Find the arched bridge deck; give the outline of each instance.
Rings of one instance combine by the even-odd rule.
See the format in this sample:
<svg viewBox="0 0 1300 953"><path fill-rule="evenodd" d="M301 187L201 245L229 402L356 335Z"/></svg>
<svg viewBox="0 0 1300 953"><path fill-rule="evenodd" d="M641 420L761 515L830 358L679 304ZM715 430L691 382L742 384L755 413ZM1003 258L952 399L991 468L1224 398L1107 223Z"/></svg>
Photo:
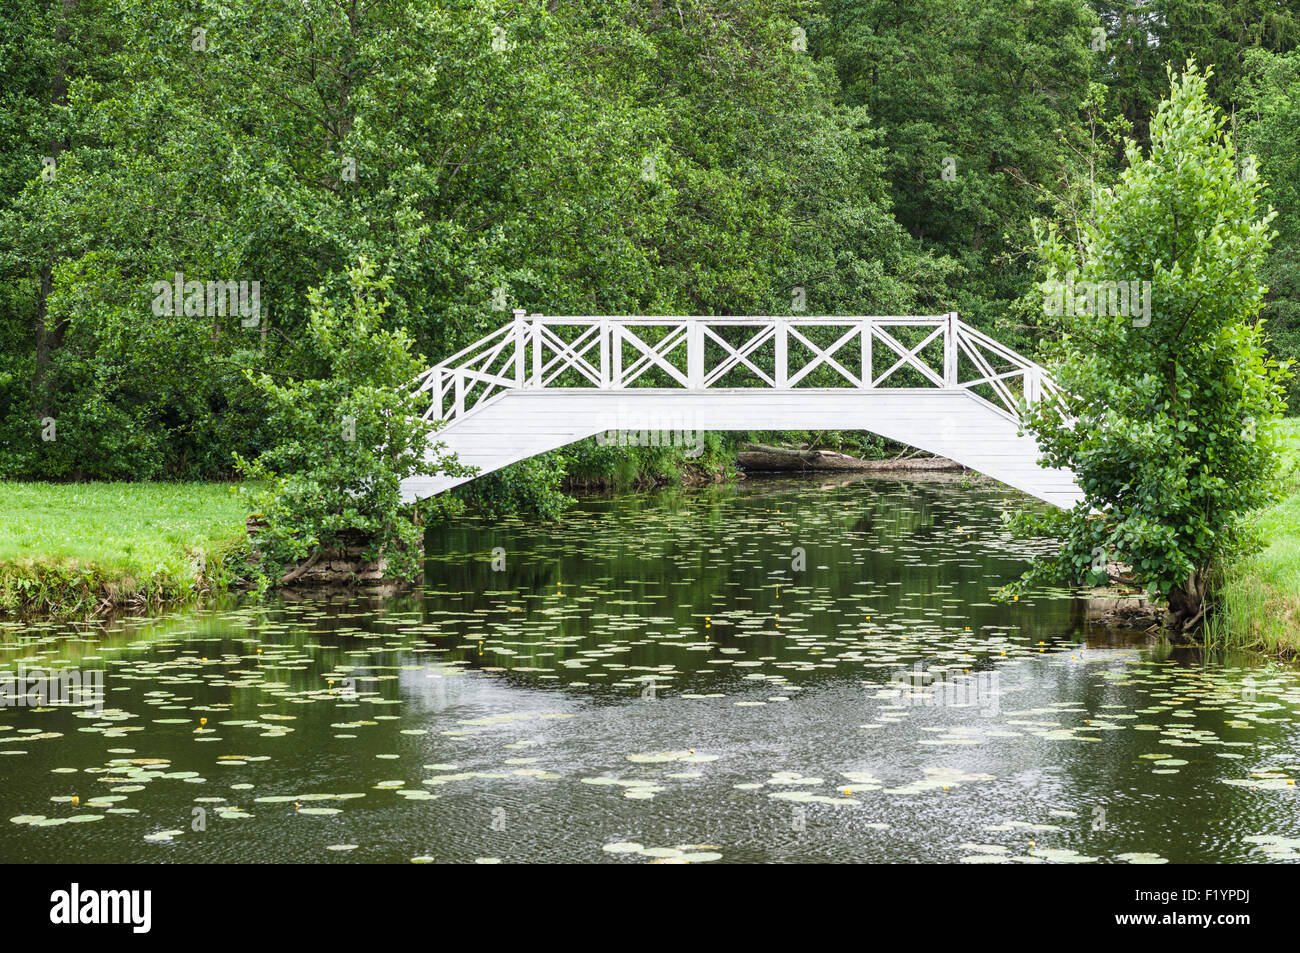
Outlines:
<svg viewBox="0 0 1300 953"><path fill-rule="evenodd" d="M1070 507L1082 497L1069 470L1041 468L1036 441L1018 433L1021 403L1052 397L1058 391L1042 368L951 315L909 317L557 317L516 313L513 321L421 375L418 388L430 398L426 417L445 420L435 439L482 475L583 438L619 431L690 444L693 433L712 430L865 430L948 458L1056 506ZM406 499L426 498L474 478L437 476L409 478L402 485Z"/></svg>

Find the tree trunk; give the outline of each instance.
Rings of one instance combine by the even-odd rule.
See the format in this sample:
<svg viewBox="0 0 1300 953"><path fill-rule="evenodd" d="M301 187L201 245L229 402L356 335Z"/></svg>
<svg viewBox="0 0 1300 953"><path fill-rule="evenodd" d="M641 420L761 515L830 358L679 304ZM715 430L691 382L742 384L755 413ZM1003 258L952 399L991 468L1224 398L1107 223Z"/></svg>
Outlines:
<svg viewBox="0 0 1300 953"><path fill-rule="evenodd" d="M1209 606L1207 599L1208 591L1208 572L1203 569L1197 569L1190 574L1181 587L1176 588L1169 594L1169 612L1164 621L1174 637L1189 641L1202 625Z"/></svg>
<svg viewBox="0 0 1300 953"><path fill-rule="evenodd" d="M794 449L774 446L745 443L737 456L737 464L743 469L770 471L863 469L865 462L847 455L831 451Z"/></svg>
<svg viewBox="0 0 1300 953"><path fill-rule="evenodd" d="M323 547L317 549L315 553L306 561L299 564L291 571L283 575L279 581L278 585L283 586L290 585L295 582L309 570L316 565L318 561L322 558L324 551Z"/></svg>
<svg viewBox="0 0 1300 953"><path fill-rule="evenodd" d="M869 471L876 472L932 470L943 471L964 469L961 465L942 457L904 458L865 460L833 451L797 449L759 444L746 443L741 445L736 461L740 469L758 471Z"/></svg>

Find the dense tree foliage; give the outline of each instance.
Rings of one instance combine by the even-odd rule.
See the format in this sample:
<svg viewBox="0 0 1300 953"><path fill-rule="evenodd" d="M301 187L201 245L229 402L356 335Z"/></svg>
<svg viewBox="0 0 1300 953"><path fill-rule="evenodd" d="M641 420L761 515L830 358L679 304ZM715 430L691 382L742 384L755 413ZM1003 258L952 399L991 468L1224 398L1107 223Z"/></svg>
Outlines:
<svg viewBox="0 0 1300 953"><path fill-rule="evenodd" d="M1166 67L1179 68L1191 58L1215 66L1208 88L1210 99L1228 116L1229 124L1241 104L1249 54L1256 50L1286 52L1300 43L1300 8L1287 0L1089 0L1104 32L1103 77L1111 92L1112 101L1134 128L1137 142L1149 145L1149 124L1155 109L1167 92Z"/></svg>
<svg viewBox="0 0 1300 953"><path fill-rule="evenodd" d="M927 247L960 263L961 271L950 298L953 307L978 326L995 324L1032 281L1031 266L1013 253L1028 242L1028 224L1035 211L1044 211L1033 185L1047 182L1057 170L1060 130L1079 138L1078 110L1098 63L1088 44L1097 18L1078 0L1005 0L999 3L962 0L828 0L814 36L836 63L845 101L862 106L882 129L888 177L898 220Z"/></svg>
<svg viewBox="0 0 1300 953"><path fill-rule="evenodd" d="M1190 58L1213 67L1206 94L1221 109L1241 148L1255 153L1268 184L1265 196L1280 212L1274 223L1277 234L1263 277L1270 290L1263 314L1269 322L1271 352L1280 359L1294 359L1300 351L1300 206L1294 200L1296 149L1295 51L1300 45L1300 6L1290 0L1090 0L1106 36L1099 79L1108 88L1108 107L1124 117L1140 145L1149 145L1149 125L1155 107L1167 92L1166 67L1181 68ZM1293 410L1300 407L1300 383L1291 378L1288 401ZM1122 162L1122 149L1114 157Z"/></svg>
<svg viewBox="0 0 1300 953"><path fill-rule="evenodd" d="M1264 268L1264 280L1269 289L1264 314L1267 319L1272 351L1278 360L1294 362L1300 354L1300 145L1300 52L1274 54L1256 50L1246 59L1249 71L1243 90L1243 111L1240 124L1244 150L1251 154L1268 179L1263 195L1276 210L1274 247ZM1294 410L1300 408L1300 376L1290 377L1287 403Z"/></svg>

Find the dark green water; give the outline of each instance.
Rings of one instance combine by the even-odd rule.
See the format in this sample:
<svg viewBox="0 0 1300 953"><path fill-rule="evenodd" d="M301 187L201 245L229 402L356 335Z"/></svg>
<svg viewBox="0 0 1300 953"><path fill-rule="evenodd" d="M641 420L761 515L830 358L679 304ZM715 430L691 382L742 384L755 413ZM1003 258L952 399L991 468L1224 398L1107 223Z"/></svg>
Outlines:
<svg viewBox="0 0 1300 953"><path fill-rule="evenodd" d="M757 481L734 487L589 501L556 526L503 521L430 534L426 590L376 607L360 600L212 609L83 628L9 625L2 630L0 669L102 671L103 706L0 707L0 860L11 862L441 861L761 861L1271 861L1299 859L1300 674L1250 659L1206 661L1086 624L1085 603L1066 592L995 604L990 594L1017 574L1032 546L1002 530L1003 494L983 487L869 482L839 485Z"/></svg>

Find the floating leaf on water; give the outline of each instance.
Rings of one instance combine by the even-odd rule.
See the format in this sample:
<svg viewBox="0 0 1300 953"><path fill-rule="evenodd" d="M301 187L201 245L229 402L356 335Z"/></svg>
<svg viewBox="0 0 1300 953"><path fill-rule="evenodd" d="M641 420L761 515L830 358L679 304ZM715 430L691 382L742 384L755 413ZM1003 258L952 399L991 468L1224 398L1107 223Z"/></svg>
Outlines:
<svg viewBox="0 0 1300 953"><path fill-rule="evenodd" d="M660 858L676 857L682 855L683 851L674 847L657 847L653 848L643 848L638 852L645 856Z"/></svg>
<svg viewBox="0 0 1300 953"><path fill-rule="evenodd" d="M1117 859L1132 864L1165 864L1169 862L1166 859L1154 853L1138 852L1130 852L1117 855Z"/></svg>
<svg viewBox="0 0 1300 953"><path fill-rule="evenodd" d="M1065 849L1032 847L1030 851L1030 856L1042 858L1046 860L1058 863L1091 863L1096 862L1098 858L1082 855L1073 850Z"/></svg>

